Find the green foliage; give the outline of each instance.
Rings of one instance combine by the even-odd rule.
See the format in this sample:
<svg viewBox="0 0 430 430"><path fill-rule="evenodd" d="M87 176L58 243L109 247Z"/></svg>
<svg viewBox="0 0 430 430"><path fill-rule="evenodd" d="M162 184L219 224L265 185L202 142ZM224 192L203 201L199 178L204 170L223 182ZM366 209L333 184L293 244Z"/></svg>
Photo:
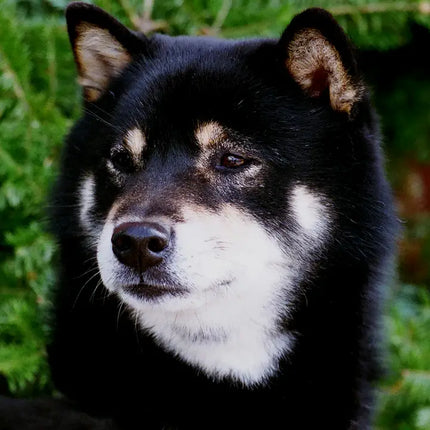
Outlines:
<svg viewBox="0 0 430 430"><path fill-rule="evenodd" d="M0 326L0 373L5 375L14 394L27 396L50 393L51 388L45 353L49 330L45 323L46 312L49 308L49 292L54 282L55 244L46 231L47 196L57 169L62 138L80 112L79 90L76 85L75 70L65 28L63 14L67 0L0 0ZM262 36L278 36L295 13L317 3L308 0L156 0L101 0L95 2L133 28L162 31L170 34L217 35L229 37ZM419 430L430 427L430 337L430 298L423 288L403 287L391 302L387 318L391 355L391 375L382 387L381 408L378 424L380 429ZM429 3L423 1L341 0L322 0L317 4L332 11L359 47L383 50L403 45L410 40L410 23L415 21L430 28ZM393 153L411 155L429 161L429 124L428 95L430 91L428 80L406 75L390 87L376 94L387 137L387 147Z"/></svg>
<svg viewBox="0 0 430 430"><path fill-rule="evenodd" d="M46 334L37 308L33 303L33 298L30 294L11 292L2 294L2 302L0 306L0 329L2 334L0 345L0 360L2 373L7 376L11 391L25 395L34 395L49 387L49 375L42 341Z"/></svg>
<svg viewBox="0 0 430 430"><path fill-rule="evenodd" d="M430 368L429 364L430 352L430 295L425 289L402 284L394 292L395 301L391 298L391 305L386 318L386 325L389 335L390 360L389 365L389 376L381 388L381 412L378 419L378 426L385 429L396 430L424 430L430 428Z"/></svg>
<svg viewBox="0 0 430 430"><path fill-rule="evenodd" d="M49 188L53 180L62 137L78 109L77 89L74 84L73 67L68 50L66 35L60 21L53 19L22 19L23 12L12 2L0 1L0 72L0 221L0 372L7 376L10 387L14 392L25 394L38 394L48 387L49 380L45 355L46 329L43 318L48 302L48 292L53 283L53 267L54 243L46 233L46 200Z"/></svg>
<svg viewBox="0 0 430 430"><path fill-rule="evenodd" d="M414 158L420 161L430 161L430 147L429 143L430 129L430 111L429 107L430 91L430 80L423 74L412 73L406 76L403 76L394 81L393 85L378 94L377 104L380 111L384 113L383 123L385 140L390 144L390 149L397 156ZM399 109L399 106L407 107L407 111L404 109Z"/></svg>
<svg viewBox="0 0 430 430"><path fill-rule="evenodd" d="M415 21L425 26L430 27L429 4L420 0L398 1L353 0L341 1L323 0L317 4L323 7L327 7L335 16L348 33L357 46L363 49L378 49L382 50L391 49L407 43L410 39L410 24Z"/></svg>

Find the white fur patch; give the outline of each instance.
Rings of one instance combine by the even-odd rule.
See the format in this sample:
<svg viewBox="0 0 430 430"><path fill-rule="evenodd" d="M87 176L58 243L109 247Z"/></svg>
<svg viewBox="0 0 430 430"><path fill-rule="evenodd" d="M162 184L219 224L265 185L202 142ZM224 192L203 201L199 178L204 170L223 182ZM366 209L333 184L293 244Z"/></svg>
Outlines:
<svg viewBox="0 0 430 430"><path fill-rule="evenodd" d="M90 217L90 213L94 205L95 187L95 183L94 176L91 174L86 175L81 182L79 189L79 219L82 227L87 231L91 231L93 223Z"/></svg>
<svg viewBox="0 0 430 430"><path fill-rule="evenodd" d="M309 190L309 188L303 185L296 185L293 189L291 197L291 206L296 220L302 229L304 233L315 239L320 238L325 234L328 224L328 218L327 209L322 198Z"/></svg>

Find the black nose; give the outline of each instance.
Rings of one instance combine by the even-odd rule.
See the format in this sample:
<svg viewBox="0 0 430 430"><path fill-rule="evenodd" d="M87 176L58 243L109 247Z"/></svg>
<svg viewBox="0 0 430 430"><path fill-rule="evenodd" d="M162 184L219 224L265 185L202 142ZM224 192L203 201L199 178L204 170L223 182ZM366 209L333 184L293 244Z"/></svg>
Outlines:
<svg viewBox="0 0 430 430"><path fill-rule="evenodd" d="M156 223L142 222L130 222L121 224L115 228L111 239L113 252L120 262L132 268L142 272L153 266L161 263L163 259L163 252L169 245L170 236L168 230L162 226Z"/></svg>

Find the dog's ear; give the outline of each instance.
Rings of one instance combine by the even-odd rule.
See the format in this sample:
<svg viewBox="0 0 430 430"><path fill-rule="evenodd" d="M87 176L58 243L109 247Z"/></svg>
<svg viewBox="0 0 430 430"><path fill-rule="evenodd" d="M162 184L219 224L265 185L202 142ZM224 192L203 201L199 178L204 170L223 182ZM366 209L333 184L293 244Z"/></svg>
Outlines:
<svg viewBox="0 0 430 430"><path fill-rule="evenodd" d="M132 60L134 56L143 51L145 45L144 38L129 30L114 18L96 6L80 2L74 2L67 7L66 16L69 36L78 70L79 82L83 88L84 98L91 102L97 100L107 88L112 79L120 74Z"/></svg>
<svg viewBox="0 0 430 430"><path fill-rule="evenodd" d="M328 94L332 110L350 113L355 103L361 98L363 91L363 86L358 75L353 49L346 35L330 13L322 9L316 8L311 8L294 17L284 32L279 42L279 46L286 66L291 76L310 97L319 97Z"/></svg>

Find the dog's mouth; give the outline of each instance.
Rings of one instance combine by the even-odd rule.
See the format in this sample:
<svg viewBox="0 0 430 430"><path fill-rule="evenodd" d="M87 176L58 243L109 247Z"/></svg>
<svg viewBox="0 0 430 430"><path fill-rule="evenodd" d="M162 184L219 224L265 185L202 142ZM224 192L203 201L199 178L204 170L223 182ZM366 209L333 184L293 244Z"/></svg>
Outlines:
<svg viewBox="0 0 430 430"><path fill-rule="evenodd" d="M135 298L143 300L153 300L164 297L169 296L182 296L188 293L186 289L174 286L166 286L150 284L141 283L123 286L122 288L125 293L134 297Z"/></svg>
<svg viewBox="0 0 430 430"><path fill-rule="evenodd" d="M136 299L145 300L154 300L170 296L173 297L177 297L186 296L190 291L183 286L177 285L170 283L167 285L154 283L140 282L136 284L129 284L121 287L124 293ZM227 288L232 284L235 279L233 278L221 282L217 282L216 284L211 286L208 290L213 289Z"/></svg>

